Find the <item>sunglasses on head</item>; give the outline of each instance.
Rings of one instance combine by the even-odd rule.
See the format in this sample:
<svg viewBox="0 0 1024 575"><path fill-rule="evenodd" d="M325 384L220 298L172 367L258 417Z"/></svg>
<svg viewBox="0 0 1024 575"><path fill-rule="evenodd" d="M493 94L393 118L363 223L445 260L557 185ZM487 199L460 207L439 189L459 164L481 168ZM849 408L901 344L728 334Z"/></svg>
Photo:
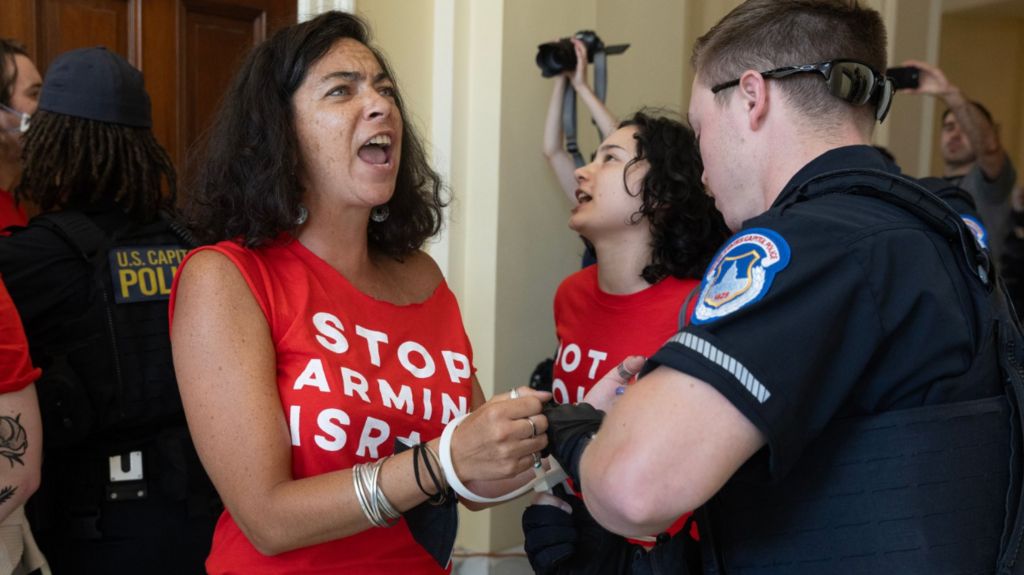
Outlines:
<svg viewBox="0 0 1024 575"><path fill-rule="evenodd" d="M30 124L30 115L13 109L3 104L0 104L0 111L10 113L19 119L19 124L17 128L11 128L2 131L22 133L23 134L28 131Z"/></svg>
<svg viewBox="0 0 1024 575"><path fill-rule="evenodd" d="M816 64L782 67L760 73L763 78L770 79L779 79L802 73L819 73L824 77L830 94L853 105L875 104L876 108L875 116L878 122L882 122L887 115L891 106L894 89L891 79L881 75L864 63L848 60L833 60ZM736 79L712 86L711 91L716 94L721 91L738 85L740 80Z"/></svg>

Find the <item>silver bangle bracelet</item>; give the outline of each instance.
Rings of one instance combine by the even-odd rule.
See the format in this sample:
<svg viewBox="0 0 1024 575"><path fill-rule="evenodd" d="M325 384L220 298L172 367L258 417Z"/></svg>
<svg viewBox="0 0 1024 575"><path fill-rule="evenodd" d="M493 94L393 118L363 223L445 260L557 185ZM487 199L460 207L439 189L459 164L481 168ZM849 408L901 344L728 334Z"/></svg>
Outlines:
<svg viewBox="0 0 1024 575"><path fill-rule="evenodd" d="M378 527L389 527L397 523L400 514L386 497L380 487L379 479L381 467L387 458L369 463L355 465L352 469L353 483L359 505L364 514L371 524Z"/></svg>

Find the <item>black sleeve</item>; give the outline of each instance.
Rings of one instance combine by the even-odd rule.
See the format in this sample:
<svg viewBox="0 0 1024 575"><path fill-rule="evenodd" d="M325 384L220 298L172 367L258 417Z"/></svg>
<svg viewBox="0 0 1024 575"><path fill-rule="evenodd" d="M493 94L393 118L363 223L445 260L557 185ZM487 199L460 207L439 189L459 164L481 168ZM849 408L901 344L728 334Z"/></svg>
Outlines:
<svg viewBox="0 0 1024 575"><path fill-rule="evenodd" d="M80 314L86 308L92 274L90 265L54 232L47 228L29 223L29 227L17 231L8 237L0 237L0 273L20 314L32 348L60 341L64 323Z"/></svg>
<svg viewBox="0 0 1024 575"><path fill-rule="evenodd" d="M693 323L675 336L651 358L648 369L662 364L707 382L725 396L767 437L771 476L783 477L805 446L835 413L868 368L882 331L872 291L864 280L864 269L855 252L823 232L778 225L775 229L747 229L730 239L712 262L702 284Z"/></svg>

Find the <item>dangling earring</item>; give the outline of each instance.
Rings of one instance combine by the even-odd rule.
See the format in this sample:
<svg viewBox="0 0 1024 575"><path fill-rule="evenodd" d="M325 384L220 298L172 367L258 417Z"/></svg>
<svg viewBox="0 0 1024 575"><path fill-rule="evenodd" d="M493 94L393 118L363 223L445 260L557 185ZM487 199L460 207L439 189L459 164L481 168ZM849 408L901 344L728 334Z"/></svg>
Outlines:
<svg viewBox="0 0 1024 575"><path fill-rule="evenodd" d="M390 214L389 207L385 204L383 205L375 206L371 211L371 220L377 223L381 223L387 220Z"/></svg>
<svg viewBox="0 0 1024 575"><path fill-rule="evenodd" d="M300 204L298 206L298 215L295 220L295 225L300 226L304 224L307 220L309 214L307 209L304 205Z"/></svg>

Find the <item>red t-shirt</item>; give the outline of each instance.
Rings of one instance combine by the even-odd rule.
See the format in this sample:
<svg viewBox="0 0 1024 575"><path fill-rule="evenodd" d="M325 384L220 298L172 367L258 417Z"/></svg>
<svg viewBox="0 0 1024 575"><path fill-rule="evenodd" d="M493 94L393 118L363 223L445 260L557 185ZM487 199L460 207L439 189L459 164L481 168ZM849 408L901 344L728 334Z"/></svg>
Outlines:
<svg viewBox="0 0 1024 575"><path fill-rule="evenodd" d="M3 230L11 225L23 226L27 225L27 215L21 207L16 205L12 194L6 190L0 188L0 235L4 235Z"/></svg>
<svg viewBox="0 0 1024 575"><path fill-rule="evenodd" d="M2 280L0 280L0 393L13 392L21 390L37 380L41 374L41 369L33 368L27 342L17 310Z"/></svg>
<svg viewBox="0 0 1024 575"><path fill-rule="evenodd" d="M597 266L588 266L565 279L557 290L554 303L554 315L559 346L553 370L553 384L554 400L560 403L578 403L599 379L630 355L651 355L679 330L680 309L690 292L700 283L696 280L668 277L635 294L615 295L602 292L598 285ZM697 298L692 299L690 313Z"/></svg>
<svg viewBox="0 0 1024 575"><path fill-rule="evenodd" d="M671 337L679 331L680 310L690 292L700 284L698 280L667 277L637 293L626 295L616 295L602 292L598 284L598 264L584 268L565 279L557 290L554 305L554 315L559 346L553 369L553 400L560 403L579 403L598 380L630 355L651 356ZM682 529L690 513L680 517L667 531L673 535ZM690 302L686 317L691 313L696 302L696 296ZM690 534L697 536L695 528Z"/></svg>
<svg viewBox="0 0 1024 575"><path fill-rule="evenodd" d="M425 441L440 436L446 423L472 408L472 352L455 298L443 281L423 303L401 306L373 299L357 290L344 277L299 242L292 240L260 249L248 249L228 241L191 252L182 265L198 250L211 249L229 257L241 272L266 317L276 352L277 378L282 410L292 438L292 474L297 479L344 469L392 454L396 437ZM269 557L257 552L226 510L218 522L206 567L211 574L355 573L380 574L446 573L412 538L404 520L390 528L370 528L351 536ZM171 320L176 290L171 290Z"/></svg>

